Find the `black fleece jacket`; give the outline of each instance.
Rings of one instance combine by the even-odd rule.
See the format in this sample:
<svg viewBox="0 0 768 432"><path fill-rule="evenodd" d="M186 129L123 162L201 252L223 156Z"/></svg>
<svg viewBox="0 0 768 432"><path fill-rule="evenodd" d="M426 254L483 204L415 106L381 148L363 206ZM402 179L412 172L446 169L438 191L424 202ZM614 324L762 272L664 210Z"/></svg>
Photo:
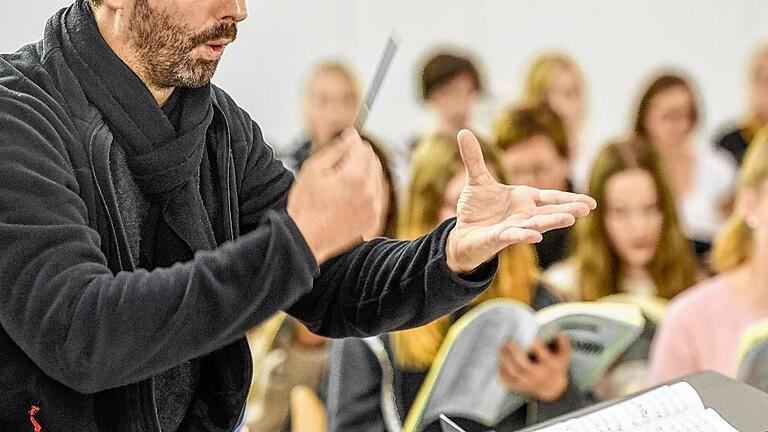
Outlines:
<svg viewBox="0 0 768 432"><path fill-rule="evenodd" d="M453 274L446 265L444 244L452 222L411 243L380 239L362 244L318 268L300 232L284 210L293 176L274 158L257 125L218 87L211 92L216 114L209 133L219 136L218 174L228 201L225 223L235 239L212 251L198 252L191 261L152 271L134 269L118 207L109 162L112 135L98 111L89 102L63 56L60 42L69 8L61 10L49 20L42 40L0 58L0 431L30 431L39 423L45 432L158 431L158 421L151 377L194 357L201 364L201 379L180 431L228 431L238 424L251 376L250 357L243 333L284 309L321 335L335 337L371 335L394 329L420 325L463 306L484 289L493 277L496 260L479 268L468 281Z"/></svg>

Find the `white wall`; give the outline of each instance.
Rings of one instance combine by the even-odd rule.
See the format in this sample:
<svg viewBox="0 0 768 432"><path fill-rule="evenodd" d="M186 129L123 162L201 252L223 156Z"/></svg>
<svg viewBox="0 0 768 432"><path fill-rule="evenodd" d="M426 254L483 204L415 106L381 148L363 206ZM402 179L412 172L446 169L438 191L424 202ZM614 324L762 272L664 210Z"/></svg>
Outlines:
<svg viewBox="0 0 768 432"><path fill-rule="evenodd" d="M330 56L344 57L360 74L365 84L370 78L388 32L395 28L403 43L369 121L370 129L391 145L399 145L428 121L414 94L415 64L424 52L436 44L455 44L475 50L485 66L488 83L494 97L481 108L478 125L482 130L496 109L518 95L525 64L540 50L550 48L565 49L579 60L589 81L590 113L585 142L591 146L625 130L640 86L646 76L661 66L678 66L690 72L698 82L704 104L703 138L709 138L722 124L739 116L745 103L744 74L747 57L755 43L768 37L764 19L768 16L768 3L763 0L579 0L390 0L375 2L368 0L265 0L249 2L251 18L242 25L238 42L229 49L214 81L226 89L259 122L276 147L283 147L301 133L298 105L300 86L308 68L316 60ZM0 12L0 52L12 51L21 44L39 38L46 18L68 0L3 1Z"/></svg>

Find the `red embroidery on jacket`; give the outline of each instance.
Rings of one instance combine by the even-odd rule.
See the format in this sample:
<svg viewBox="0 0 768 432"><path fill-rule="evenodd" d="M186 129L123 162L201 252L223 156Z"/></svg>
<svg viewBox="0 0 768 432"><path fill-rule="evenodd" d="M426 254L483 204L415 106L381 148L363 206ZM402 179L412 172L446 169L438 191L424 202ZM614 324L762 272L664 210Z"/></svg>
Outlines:
<svg viewBox="0 0 768 432"><path fill-rule="evenodd" d="M32 405L30 410L29 412L30 420L34 428L34 432L41 432L42 430L42 426L36 421L35 417L34 417L36 413L40 411L40 407L33 405Z"/></svg>

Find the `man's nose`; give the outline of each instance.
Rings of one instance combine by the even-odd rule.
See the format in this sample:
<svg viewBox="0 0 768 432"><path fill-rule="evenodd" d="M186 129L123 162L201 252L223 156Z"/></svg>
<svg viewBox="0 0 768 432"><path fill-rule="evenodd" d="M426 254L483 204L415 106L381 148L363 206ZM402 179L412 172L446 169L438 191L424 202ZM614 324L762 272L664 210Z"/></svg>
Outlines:
<svg viewBox="0 0 768 432"><path fill-rule="evenodd" d="M240 22L246 19L248 15L246 0L220 0L219 17L218 17L220 21Z"/></svg>

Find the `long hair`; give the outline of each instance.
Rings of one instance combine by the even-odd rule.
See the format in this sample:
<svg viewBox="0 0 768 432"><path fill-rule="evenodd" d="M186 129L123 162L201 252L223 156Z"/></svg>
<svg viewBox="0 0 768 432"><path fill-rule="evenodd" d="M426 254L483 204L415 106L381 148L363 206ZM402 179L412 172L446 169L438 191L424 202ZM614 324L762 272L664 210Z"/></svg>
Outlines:
<svg viewBox="0 0 768 432"><path fill-rule="evenodd" d="M743 215L736 211L731 216L716 239L712 255L712 264L718 272L724 272L732 270L745 263L752 258L754 251L754 242L753 233ZM739 187L739 193L746 191L754 191L760 188L768 179L768 130L763 129L749 146L740 174Z"/></svg>
<svg viewBox="0 0 768 432"><path fill-rule="evenodd" d="M675 201L665 178L660 158L652 146L635 139L609 143L597 156L593 165L588 184L588 193L600 202L606 203L606 185L613 176L630 169L642 169L651 175L656 185L660 209L663 217L662 231L652 259L647 268L652 277L660 297L670 299L694 283L697 269L695 259L689 243L683 232L678 218ZM574 255L578 269L579 289L584 301L593 301L605 296L621 292L620 259L608 236L605 226L605 215L606 205L601 205L588 216L577 222L575 230L576 244Z"/></svg>
<svg viewBox="0 0 768 432"><path fill-rule="evenodd" d="M548 94L555 76L559 71L569 71L576 75L581 85L582 91L584 90L584 80L582 72L576 62L569 56L560 52L551 52L542 55L536 58L529 67L524 84L524 103L533 106L546 103Z"/></svg>
<svg viewBox="0 0 768 432"><path fill-rule="evenodd" d="M438 219L446 188L451 179L464 171L463 165L455 142L439 137L422 141L414 154L411 178L405 194L398 225L401 238L411 239L424 235L433 229L440 223ZM474 305L493 298L503 297L529 303L535 286L538 282L539 274L532 248L527 245L514 245L499 253L499 269L495 278L489 289L475 299ZM422 327L393 333L392 338L395 357L400 367L409 370L423 370L428 368L432 363L452 322L450 316L444 316ZM482 146L485 160L490 169L503 180L503 171L496 155L489 146Z"/></svg>
<svg viewBox="0 0 768 432"><path fill-rule="evenodd" d="M646 129L645 125L646 119L650 110L650 106L656 96L670 89L679 87L684 89L689 93L691 104L689 115L691 123L691 130L695 129L699 122L700 116L699 104L697 94L691 81L681 73L675 72L665 72L653 78L641 96L634 121L633 128L633 133L642 140L650 142L649 132Z"/></svg>
<svg viewBox="0 0 768 432"><path fill-rule="evenodd" d="M361 134L361 138L369 143L376 156L378 157L382 167L382 172L388 187L388 211L384 223L384 229L383 236L394 239L397 235L398 209L398 197L397 193L395 179L392 173L389 154L383 146L376 140L367 134Z"/></svg>

